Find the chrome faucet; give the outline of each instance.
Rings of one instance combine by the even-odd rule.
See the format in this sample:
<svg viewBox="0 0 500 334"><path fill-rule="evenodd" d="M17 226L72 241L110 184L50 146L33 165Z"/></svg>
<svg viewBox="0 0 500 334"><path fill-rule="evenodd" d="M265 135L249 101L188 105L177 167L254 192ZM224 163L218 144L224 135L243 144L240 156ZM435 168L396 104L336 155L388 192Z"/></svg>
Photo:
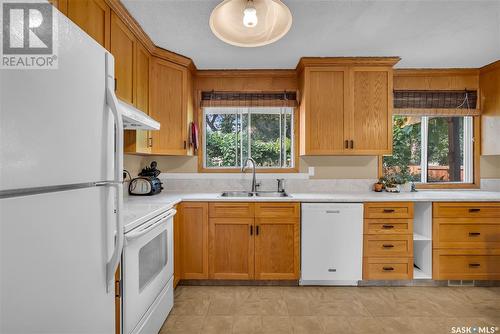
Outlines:
<svg viewBox="0 0 500 334"><path fill-rule="evenodd" d="M256 173L256 163L254 159L252 158L247 158L241 169L242 172L246 172L245 171L248 166L248 162L251 162L252 164L252 170L253 174L252 179L252 186L251 191L252 193L256 193L257 192Z"/></svg>
<svg viewBox="0 0 500 334"><path fill-rule="evenodd" d="M282 178L278 179L277 180L277 192L282 193L286 192L285 191L284 186L284 179Z"/></svg>

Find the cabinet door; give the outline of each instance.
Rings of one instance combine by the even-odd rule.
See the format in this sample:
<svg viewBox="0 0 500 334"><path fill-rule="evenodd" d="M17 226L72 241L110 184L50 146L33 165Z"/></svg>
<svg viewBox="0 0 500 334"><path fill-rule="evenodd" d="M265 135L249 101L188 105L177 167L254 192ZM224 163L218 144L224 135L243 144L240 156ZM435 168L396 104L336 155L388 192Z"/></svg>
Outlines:
<svg viewBox="0 0 500 334"><path fill-rule="evenodd" d="M111 12L110 7L106 4L104 0L67 0L67 16L75 23L85 31L102 46L109 50L110 44L110 28Z"/></svg>
<svg viewBox="0 0 500 334"><path fill-rule="evenodd" d="M344 114L347 98L347 88L348 81L346 68L342 67L331 67L327 68L314 68L306 69L305 78L305 130L305 151L301 154L314 155L325 155L338 153L342 153L344 149Z"/></svg>
<svg viewBox="0 0 500 334"><path fill-rule="evenodd" d="M209 277L212 279L232 279L249 280L254 278L254 218L210 218L209 255Z"/></svg>
<svg viewBox="0 0 500 334"><path fill-rule="evenodd" d="M392 70L384 68L382 69L374 67L370 68L359 68L357 67L352 69L351 75L352 106L348 115L347 123L348 122L346 138L349 140L349 152L355 154L391 154L392 148Z"/></svg>
<svg viewBox="0 0 500 334"><path fill-rule="evenodd" d="M208 203L204 202L184 202L180 205L181 211L181 225L180 229L181 233L181 258L180 265L182 269L182 279L208 279Z"/></svg>
<svg viewBox="0 0 500 334"><path fill-rule="evenodd" d="M149 115L149 87L150 65L150 54L138 41L135 45L135 56L134 87L135 85L134 96L135 106L140 110ZM151 132L144 130L126 130L124 140L124 153L139 153L146 154L151 153Z"/></svg>
<svg viewBox="0 0 500 334"><path fill-rule="evenodd" d="M115 59L115 73L116 85L115 89L118 97L129 104L134 105L134 84L133 80L134 70L134 62L135 54L134 50L135 38L132 33L116 14L112 13L111 16L111 45L110 49Z"/></svg>
<svg viewBox="0 0 500 334"><path fill-rule="evenodd" d="M295 280L299 278L299 252L300 243L299 220L295 218L257 218L255 224L255 278L262 280L270 280L274 279L281 280Z"/></svg>
<svg viewBox="0 0 500 334"><path fill-rule="evenodd" d="M186 155L187 151L187 130L188 126L187 109L187 69L181 66L153 57L152 64L150 88L151 89L150 110L151 117L160 122L162 128L158 131L152 131L152 153L174 155Z"/></svg>

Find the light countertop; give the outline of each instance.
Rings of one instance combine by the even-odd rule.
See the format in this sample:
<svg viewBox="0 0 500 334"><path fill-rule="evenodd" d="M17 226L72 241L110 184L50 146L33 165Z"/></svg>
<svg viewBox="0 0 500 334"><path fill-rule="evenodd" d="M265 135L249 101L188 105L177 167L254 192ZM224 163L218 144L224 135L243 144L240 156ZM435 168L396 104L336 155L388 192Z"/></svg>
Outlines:
<svg viewBox="0 0 500 334"><path fill-rule="evenodd" d="M136 227L146 221L171 208L175 205L182 201L218 201L247 202L269 202L273 201L280 202L363 202L386 201L403 201L426 202L442 201L445 202L452 201L471 202L490 201L500 201L500 192L481 191L471 190L458 190L454 191L426 191L394 193L358 192L316 193L291 193L289 197L282 198L270 197L230 198L220 196L220 193L181 193L163 192L157 195L151 196L126 196L124 199L124 218L125 230L128 231Z"/></svg>

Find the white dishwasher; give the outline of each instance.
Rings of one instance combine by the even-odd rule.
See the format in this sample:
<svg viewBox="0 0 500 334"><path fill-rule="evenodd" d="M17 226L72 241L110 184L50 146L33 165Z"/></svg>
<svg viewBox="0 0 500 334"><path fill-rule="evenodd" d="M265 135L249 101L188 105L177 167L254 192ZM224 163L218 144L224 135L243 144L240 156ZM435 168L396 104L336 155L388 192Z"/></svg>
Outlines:
<svg viewBox="0 0 500 334"><path fill-rule="evenodd" d="M358 281L362 279L363 226L363 203L358 203L302 203L301 244L301 285L357 285Z"/></svg>

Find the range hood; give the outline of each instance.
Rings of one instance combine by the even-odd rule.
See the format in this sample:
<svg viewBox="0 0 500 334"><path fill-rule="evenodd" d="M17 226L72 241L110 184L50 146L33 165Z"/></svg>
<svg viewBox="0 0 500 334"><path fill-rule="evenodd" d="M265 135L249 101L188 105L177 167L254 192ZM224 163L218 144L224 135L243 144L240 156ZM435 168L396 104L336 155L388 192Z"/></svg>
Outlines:
<svg viewBox="0 0 500 334"><path fill-rule="evenodd" d="M124 129L131 130L160 130L160 123L144 113L133 106L118 99L118 106L122 115Z"/></svg>

